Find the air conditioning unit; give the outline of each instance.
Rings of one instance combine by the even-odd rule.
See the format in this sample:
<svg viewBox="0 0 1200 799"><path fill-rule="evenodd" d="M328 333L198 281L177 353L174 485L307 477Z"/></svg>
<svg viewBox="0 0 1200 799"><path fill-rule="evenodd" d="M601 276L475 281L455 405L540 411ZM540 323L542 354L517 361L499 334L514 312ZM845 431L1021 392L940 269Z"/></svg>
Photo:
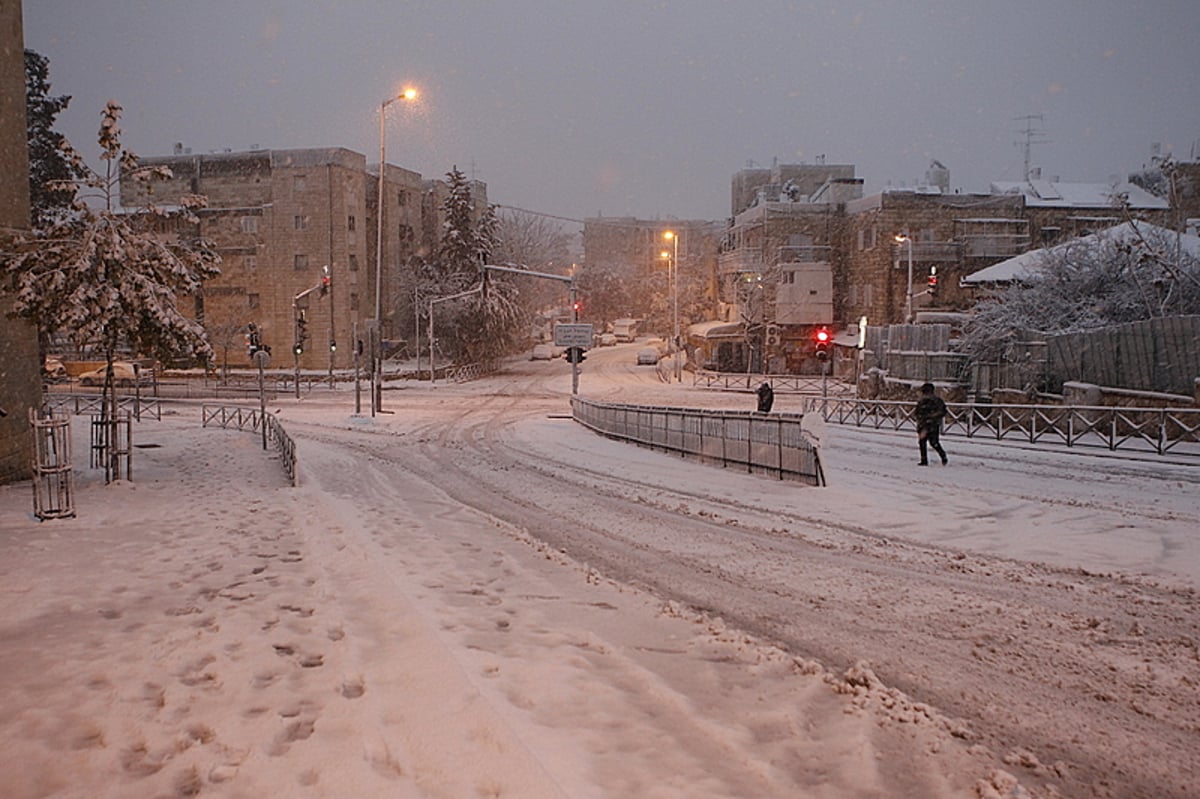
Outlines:
<svg viewBox="0 0 1200 799"><path fill-rule="evenodd" d="M781 344L781 332L779 326L774 324L766 325L765 338L765 342L767 346L776 347Z"/></svg>

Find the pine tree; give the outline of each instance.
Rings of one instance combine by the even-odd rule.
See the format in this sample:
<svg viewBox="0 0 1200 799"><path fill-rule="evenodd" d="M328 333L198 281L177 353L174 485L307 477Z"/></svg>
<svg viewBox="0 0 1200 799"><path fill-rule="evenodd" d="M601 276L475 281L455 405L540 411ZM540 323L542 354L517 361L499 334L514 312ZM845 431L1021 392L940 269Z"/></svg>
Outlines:
<svg viewBox="0 0 1200 799"><path fill-rule="evenodd" d="M53 129L57 115L67 108L71 99L69 95L49 96L50 89L48 59L27 48L24 53L29 164L29 189L31 205L31 227L38 228L69 212L74 195L62 182L82 179L85 173L81 165L69 157L65 137Z"/></svg>
<svg viewBox="0 0 1200 799"><path fill-rule="evenodd" d="M116 419L111 367L121 349L162 359L183 354L207 360L213 354L200 323L183 315L176 306L179 295L199 293L205 280L219 274L219 256L209 243L180 231L197 230L196 210L206 205L205 197L185 196L174 210L150 206L131 213L115 206L119 178L150 183L171 176L167 167L139 168L136 155L120 147L120 105L110 100L102 115L99 137L104 175L88 169L82 185L63 180L50 188L70 192L71 214L55 216L47 225L28 234L10 233L0 243L0 288L14 295L13 313L31 320L43 335L63 334L80 346L100 350L107 365L102 418ZM79 189L87 188L102 204L98 208L83 201ZM66 142L63 151L74 165L84 162Z"/></svg>

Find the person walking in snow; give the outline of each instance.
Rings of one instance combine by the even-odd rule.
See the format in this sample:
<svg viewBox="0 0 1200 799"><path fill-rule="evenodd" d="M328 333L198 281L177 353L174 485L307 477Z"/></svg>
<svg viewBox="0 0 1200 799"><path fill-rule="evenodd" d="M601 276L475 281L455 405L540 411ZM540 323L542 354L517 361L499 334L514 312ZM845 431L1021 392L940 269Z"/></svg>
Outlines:
<svg viewBox="0 0 1200 799"><path fill-rule="evenodd" d="M773 390L771 386L768 382L763 382L759 387L757 391L758 402L757 407L758 411L764 413L770 412L773 404Z"/></svg>
<svg viewBox="0 0 1200 799"><path fill-rule="evenodd" d="M927 448L931 446L938 454L943 465L947 464L948 458L940 443L940 433L943 419L947 411L945 402L934 393L933 383L926 382L920 388L921 396L916 405L915 410L920 456L919 465L928 465Z"/></svg>

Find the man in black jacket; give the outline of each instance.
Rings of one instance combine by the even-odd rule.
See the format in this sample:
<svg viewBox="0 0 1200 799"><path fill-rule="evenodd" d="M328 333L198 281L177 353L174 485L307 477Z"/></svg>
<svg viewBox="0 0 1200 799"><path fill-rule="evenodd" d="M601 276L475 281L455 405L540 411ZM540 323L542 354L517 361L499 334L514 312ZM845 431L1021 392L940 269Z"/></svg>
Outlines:
<svg viewBox="0 0 1200 799"><path fill-rule="evenodd" d="M915 411L920 453L919 465L928 466L927 447L931 445L940 457L943 465L947 464L948 458L940 443L940 432L943 418L947 411L945 402L934 393L934 386L926 381L921 387L921 396L916 405Z"/></svg>

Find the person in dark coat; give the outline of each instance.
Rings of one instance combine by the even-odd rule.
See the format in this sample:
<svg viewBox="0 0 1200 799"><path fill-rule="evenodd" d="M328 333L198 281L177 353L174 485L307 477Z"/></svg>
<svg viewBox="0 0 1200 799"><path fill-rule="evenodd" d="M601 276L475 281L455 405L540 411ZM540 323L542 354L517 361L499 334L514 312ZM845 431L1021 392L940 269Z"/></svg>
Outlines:
<svg viewBox="0 0 1200 799"><path fill-rule="evenodd" d="M759 412L767 413L771 410L773 403L773 390L768 382L763 382L757 390L758 404L757 408Z"/></svg>
<svg viewBox="0 0 1200 799"><path fill-rule="evenodd" d="M920 388L921 396L916 405L915 412L920 454L919 465L928 465L927 448L932 447L939 455L943 465L947 464L948 458L940 443L940 433L943 419L947 411L945 402L934 393L934 386L926 381Z"/></svg>

